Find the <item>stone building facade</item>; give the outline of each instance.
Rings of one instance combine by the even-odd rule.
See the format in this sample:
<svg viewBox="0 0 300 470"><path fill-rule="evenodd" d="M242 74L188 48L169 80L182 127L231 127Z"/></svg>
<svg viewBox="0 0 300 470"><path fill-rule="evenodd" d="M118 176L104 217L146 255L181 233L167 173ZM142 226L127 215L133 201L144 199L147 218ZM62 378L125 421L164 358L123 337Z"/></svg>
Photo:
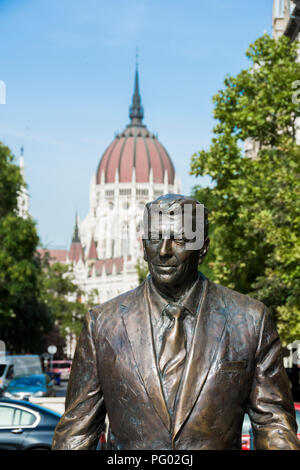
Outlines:
<svg viewBox="0 0 300 470"><path fill-rule="evenodd" d="M21 147L20 154L20 158L19 162L20 170L24 183L22 186L18 196L17 206L18 208L18 212L19 216L25 219L29 217L29 194L28 190L26 186L25 178L24 157L24 151L23 147Z"/></svg>
<svg viewBox="0 0 300 470"><path fill-rule="evenodd" d="M272 23L272 29L273 39L277 39L285 33L288 23L293 12L295 7L295 3L290 0L273 0Z"/></svg>
<svg viewBox="0 0 300 470"><path fill-rule="evenodd" d="M291 38L292 41L297 40L299 41L300 21L300 0L273 0L272 19L272 36L276 41L281 35L286 35ZM260 143L252 139L247 139L244 145L245 155L249 158L257 158ZM300 143L300 136L298 131L297 139ZM300 61L300 48L299 46L298 59Z"/></svg>

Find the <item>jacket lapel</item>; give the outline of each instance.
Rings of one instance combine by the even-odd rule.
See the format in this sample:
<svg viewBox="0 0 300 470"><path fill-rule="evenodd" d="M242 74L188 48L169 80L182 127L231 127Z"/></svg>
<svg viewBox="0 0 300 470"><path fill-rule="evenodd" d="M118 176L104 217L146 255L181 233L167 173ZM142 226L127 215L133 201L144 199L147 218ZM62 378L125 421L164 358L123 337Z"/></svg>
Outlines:
<svg viewBox="0 0 300 470"><path fill-rule="evenodd" d="M136 363L146 391L152 402L158 415L169 432L171 428L171 421L165 400L159 375L156 362L149 307L147 283L145 281L140 287L134 291L130 301L120 307L121 313L133 354Z"/></svg>
<svg viewBox="0 0 300 470"><path fill-rule="evenodd" d="M175 438L191 411L202 389L222 339L225 329L227 318L220 308L215 310L211 309L211 299L207 298L207 294L209 281L205 279L203 287L203 292L199 306L196 324L191 347L186 363L181 383L178 392L178 396L174 416L173 443Z"/></svg>

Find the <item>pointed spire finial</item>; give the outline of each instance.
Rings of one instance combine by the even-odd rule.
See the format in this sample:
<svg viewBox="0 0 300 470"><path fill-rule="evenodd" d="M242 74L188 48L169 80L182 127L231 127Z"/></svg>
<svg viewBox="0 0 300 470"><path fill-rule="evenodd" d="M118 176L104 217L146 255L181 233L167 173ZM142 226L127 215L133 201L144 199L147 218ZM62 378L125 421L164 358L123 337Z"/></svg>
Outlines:
<svg viewBox="0 0 300 470"><path fill-rule="evenodd" d="M20 149L20 156L24 156L24 149L23 144Z"/></svg>
<svg viewBox="0 0 300 470"><path fill-rule="evenodd" d="M138 60L138 50L136 50L136 69L135 73L134 92L132 99L132 103L130 107L129 113L130 121L131 119L130 126L143 126L142 121L144 116L144 112L143 108L141 104L141 98L139 90L139 83Z"/></svg>
<svg viewBox="0 0 300 470"><path fill-rule="evenodd" d="M79 232L78 223L78 218L77 209L76 212L75 219L75 223L74 234L72 239L72 243L80 242Z"/></svg>

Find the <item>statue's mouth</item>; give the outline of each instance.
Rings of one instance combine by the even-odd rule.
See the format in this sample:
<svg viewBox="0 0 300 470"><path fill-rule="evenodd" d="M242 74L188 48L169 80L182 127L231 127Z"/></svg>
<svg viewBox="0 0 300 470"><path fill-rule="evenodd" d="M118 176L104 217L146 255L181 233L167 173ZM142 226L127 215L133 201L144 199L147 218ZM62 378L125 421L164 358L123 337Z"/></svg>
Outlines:
<svg viewBox="0 0 300 470"><path fill-rule="evenodd" d="M170 271L170 272L174 270L178 266L172 265L156 265L158 264L154 265L157 269L163 271L168 271L166 272Z"/></svg>
<svg viewBox="0 0 300 470"><path fill-rule="evenodd" d="M155 264L155 266L164 267L177 267L174 265L167 265Z"/></svg>

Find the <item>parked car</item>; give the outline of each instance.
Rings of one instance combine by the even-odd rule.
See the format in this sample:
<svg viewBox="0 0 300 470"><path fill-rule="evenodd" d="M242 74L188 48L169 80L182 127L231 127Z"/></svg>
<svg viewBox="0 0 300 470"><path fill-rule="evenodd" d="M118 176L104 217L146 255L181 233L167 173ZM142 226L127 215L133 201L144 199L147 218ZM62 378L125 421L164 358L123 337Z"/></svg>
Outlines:
<svg viewBox="0 0 300 470"><path fill-rule="evenodd" d="M50 363L50 366L48 372L52 373L53 374L60 374L61 381L62 380L68 380L69 378L72 362L71 360L55 360Z"/></svg>
<svg viewBox="0 0 300 470"><path fill-rule="evenodd" d="M250 436L251 430L252 428L250 419L248 415L246 414L245 413L242 429L242 450L250 450L250 440L251 442Z"/></svg>
<svg viewBox="0 0 300 470"><path fill-rule="evenodd" d="M5 363L0 365L0 389L5 389L9 383L11 379L23 376L26 376L36 374L42 374L42 368L40 359L38 355L7 355L5 359Z"/></svg>
<svg viewBox="0 0 300 470"><path fill-rule="evenodd" d="M26 401L6 399L0 397L0 450L50 450L51 448L54 431L61 415L53 411Z"/></svg>
<svg viewBox="0 0 300 470"><path fill-rule="evenodd" d="M251 423L249 416L245 413L244 420L242 430L242 450L253 450L252 428ZM300 403L294 403L295 409L296 419L298 427L298 429L297 436L300 441Z"/></svg>
<svg viewBox="0 0 300 470"><path fill-rule="evenodd" d="M37 374L29 376L21 377L11 380L9 384L6 388L3 393L3 397L8 398L23 399L28 399L32 396L39 397L43 397L56 396L56 392L54 386L54 381L46 374Z"/></svg>

